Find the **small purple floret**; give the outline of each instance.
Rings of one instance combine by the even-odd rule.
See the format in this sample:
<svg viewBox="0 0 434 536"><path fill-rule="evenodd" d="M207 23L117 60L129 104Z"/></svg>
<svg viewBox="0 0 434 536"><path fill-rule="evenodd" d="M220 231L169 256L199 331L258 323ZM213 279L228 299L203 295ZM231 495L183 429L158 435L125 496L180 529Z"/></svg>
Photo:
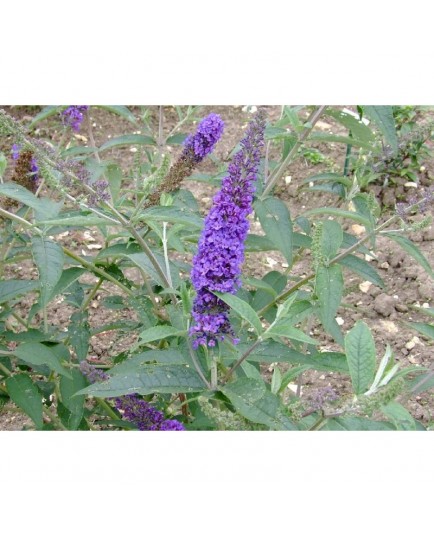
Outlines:
<svg viewBox="0 0 434 536"><path fill-rule="evenodd" d="M205 158L213 149L223 133L224 123L218 114L211 113L199 123L196 133L193 135L188 136L184 142L184 152L187 156L191 154L196 162L199 162Z"/></svg>
<svg viewBox="0 0 434 536"><path fill-rule="evenodd" d="M214 346L218 340L223 340L225 335L235 336L228 317L229 307L221 300L214 295L213 291L235 294L240 286L241 266L244 260L244 244L249 228L248 216L252 211L252 203L264 139L265 121L261 110L250 124L245 137L241 142L241 150L236 153L229 166L227 176L223 179L221 189L214 197L212 207L205 221L204 229L199 240L197 255L193 259L191 278L193 285L197 292L192 311L194 323L189 333L193 338L193 347L196 348L200 345ZM234 339L234 344L239 340Z"/></svg>
<svg viewBox="0 0 434 536"><path fill-rule="evenodd" d="M85 105L72 105L65 109L62 113L62 119L65 125L71 127L74 131L79 132L81 124L84 118L84 114L87 110L89 106Z"/></svg>

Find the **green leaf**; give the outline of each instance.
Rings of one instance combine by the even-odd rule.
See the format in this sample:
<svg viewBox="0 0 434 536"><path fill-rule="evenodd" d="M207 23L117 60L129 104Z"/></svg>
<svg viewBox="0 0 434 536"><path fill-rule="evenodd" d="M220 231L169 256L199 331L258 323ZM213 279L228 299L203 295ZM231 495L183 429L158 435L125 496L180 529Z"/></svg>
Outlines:
<svg viewBox="0 0 434 536"><path fill-rule="evenodd" d="M266 274L263 278L263 282L267 285L271 286L277 294L283 291L287 283L287 277L279 272L275 271L271 271ZM260 289L255 293L252 301L252 305L253 309L257 311L261 309L270 303L274 298L271 293L264 289Z"/></svg>
<svg viewBox="0 0 434 536"><path fill-rule="evenodd" d="M353 220L366 226L370 223L368 219L364 217L355 212L342 210L340 209L329 207L322 208L318 208L309 210L303 213L304 216L323 215L330 215L336 217L347 218Z"/></svg>
<svg viewBox="0 0 434 536"><path fill-rule="evenodd" d="M415 421L409 412L400 403L393 401L387 404L382 406L381 410L384 415L393 422L397 430L414 431L416 430L416 425Z"/></svg>
<svg viewBox="0 0 434 536"><path fill-rule="evenodd" d="M241 378L235 382L226 385L221 388L222 393L229 399L238 413L252 422L268 426L272 430L297 430L296 426L285 414L279 397L266 390L264 383L258 380L247 378Z"/></svg>
<svg viewBox="0 0 434 536"><path fill-rule="evenodd" d="M17 297L27 293L34 290L39 289L39 281L27 280L9 280L5 281L0 281L0 303L4 303Z"/></svg>
<svg viewBox="0 0 434 536"><path fill-rule="evenodd" d="M47 346L41 343L35 342L25 343L19 345L12 353L23 361L32 365L40 366L41 365L47 365L52 370L62 375L70 378L71 376L68 370L67 370L61 365L58 357L52 347Z"/></svg>
<svg viewBox="0 0 434 536"><path fill-rule="evenodd" d="M393 115L393 106L384 106L364 105L363 108L364 114L368 116L376 125L378 127L388 143L392 147L395 152L398 150L398 141L396 131L395 121Z"/></svg>
<svg viewBox="0 0 434 536"><path fill-rule="evenodd" d="M119 192L121 187L122 179L122 170L118 165L113 163L109 163L106 167L106 173L105 173L109 183L109 186L112 198L115 203L118 198Z"/></svg>
<svg viewBox="0 0 434 536"><path fill-rule="evenodd" d="M145 253L132 253L132 254L123 255L129 259L137 266L145 271L156 282L163 287L166 287L164 282L155 268ZM171 262L170 264L172 279L172 281L175 288L180 284L180 281L178 272ZM158 253L154 252L154 256L155 256L160 266L165 266L164 259L162 255Z"/></svg>
<svg viewBox="0 0 434 536"><path fill-rule="evenodd" d="M118 105L99 105L95 107L97 107L108 111L116 114L130 122L135 125L137 124L137 120L134 115L126 106Z"/></svg>
<svg viewBox="0 0 434 536"><path fill-rule="evenodd" d="M434 272L429 262L419 249L412 241L407 238L403 236L392 233L384 233L384 235L395 241L397 243L411 256L418 262L431 277L434 277Z"/></svg>
<svg viewBox="0 0 434 536"><path fill-rule="evenodd" d="M27 414L34 422L38 430L42 429L43 423L43 415L42 396L38 389L27 374L22 373L7 378L5 382L8 393L13 402Z"/></svg>
<svg viewBox="0 0 434 536"><path fill-rule="evenodd" d="M288 208L284 202L274 197L269 197L262 201L258 200L254 203L255 212L259 219L262 227L267 237L284 256L290 267L292 264L292 247L293 249L292 236L293 228Z"/></svg>
<svg viewBox="0 0 434 536"><path fill-rule="evenodd" d="M4 195L18 201L35 210L35 220L38 221L41 219L51 218L56 216L60 210L63 204L63 200L57 203L47 198L38 198L31 192L22 186L13 182L8 182L0 185L0 196Z"/></svg>
<svg viewBox="0 0 434 536"><path fill-rule="evenodd" d="M345 350L354 392L357 396L368 390L374 379L376 366L376 355L375 344L369 327L363 321L357 321L354 327L349 331L345 337Z"/></svg>
<svg viewBox="0 0 434 536"><path fill-rule="evenodd" d="M319 430L324 431L386 431L395 430L394 426L387 422L381 421L374 421L369 419L358 417L337 417L332 419L328 419L326 424Z"/></svg>
<svg viewBox="0 0 434 536"><path fill-rule="evenodd" d="M155 361L162 364L186 364L185 358L179 350L170 348L165 350L153 350L139 353L132 356L117 364L110 369L110 375L112 376L122 374L129 374L140 371L141 368L151 362Z"/></svg>
<svg viewBox="0 0 434 536"><path fill-rule="evenodd" d="M68 334L70 339L70 343L76 354L78 360L81 361L86 359L88 351L91 334L88 318L88 311L78 311L72 314L68 328Z"/></svg>
<svg viewBox="0 0 434 536"><path fill-rule="evenodd" d="M141 367L139 371L125 374L117 374L108 380L100 383L94 384L78 392L78 394L85 394L102 398L120 396L127 394L137 393L143 395L155 393L175 393L196 392L204 390L206 387L197 372L184 365L176 365L148 364Z"/></svg>
<svg viewBox="0 0 434 536"><path fill-rule="evenodd" d="M294 327L293 326L291 321L283 321L277 323L273 326L268 329L263 335L264 338L268 338L283 337L301 342L308 344L314 345L318 345L319 342L307 335L299 329Z"/></svg>
<svg viewBox="0 0 434 536"><path fill-rule="evenodd" d="M434 325L426 323L416 322L404 322L409 328L417 330L419 333L428 338L434 340Z"/></svg>
<svg viewBox="0 0 434 536"><path fill-rule="evenodd" d="M3 177L5 171L7 166L7 160L3 152L0 152L0 178Z"/></svg>
<svg viewBox="0 0 434 536"><path fill-rule="evenodd" d="M409 389L412 394L415 395L430 389L434 387L434 374L430 371L425 374L419 375L414 379L409 382Z"/></svg>
<svg viewBox="0 0 434 536"><path fill-rule="evenodd" d="M248 357L248 361L265 363L284 362L300 365L306 365L314 370L342 372L348 374L348 367L345 354L336 352L322 352L315 354L304 354L295 350L284 344L270 340L266 340L257 347ZM236 346L240 357L251 345L242 343Z"/></svg>
<svg viewBox="0 0 434 536"><path fill-rule="evenodd" d="M334 173L321 173L307 178L302 181L303 184L314 182L326 182L337 183L342 184L350 188L353 182L347 177Z"/></svg>
<svg viewBox="0 0 434 536"><path fill-rule="evenodd" d="M185 331L176 328L172 326L166 325L161 325L152 327L140 333L140 344L145 344L157 340L165 339L165 338L173 336L177 336L185 334Z"/></svg>
<svg viewBox="0 0 434 536"><path fill-rule="evenodd" d="M342 243L343 239L343 231L341 225L337 222L333 220L326 220L322 222L321 237L320 242L322 255L328 260L331 260L337 253Z"/></svg>
<svg viewBox="0 0 434 536"><path fill-rule="evenodd" d="M71 226L76 227L85 227L85 228L93 226L103 226L112 224L108 220L94 215L85 215L81 216L66 216L62 218L57 218L46 220L42 220L38 221L38 225L55 226L62 226L67 227Z"/></svg>
<svg viewBox="0 0 434 536"><path fill-rule="evenodd" d="M323 113L332 117L341 124L351 131L352 137L366 143L370 143L375 141L375 137L371 129L361 121L352 115L341 110L334 110L329 108Z"/></svg>
<svg viewBox="0 0 434 536"><path fill-rule="evenodd" d="M279 391L281 387L282 383L282 375L278 366L275 366L273 370L273 374L271 382L271 390L272 394L276 395Z"/></svg>
<svg viewBox="0 0 434 536"><path fill-rule="evenodd" d="M200 217L184 208L173 206L154 206L145 210L140 213L140 219L145 222L154 221L158 221L183 224L189 227L200 229L203 227L203 222Z"/></svg>
<svg viewBox="0 0 434 536"><path fill-rule="evenodd" d="M44 308L53 297L53 292L63 272L64 254L61 246L50 239L45 237L34 236L32 239L32 251L35 263L38 267L40 286L40 303Z"/></svg>
<svg viewBox="0 0 434 536"><path fill-rule="evenodd" d="M53 297L59 294L61 294L87 270L79 267L72 267L63 271L61 277L53 290Z"/></svg>
<svg viewBox="0 0 434 536"><path fill-rule="evenodd" d="M263 279L261 280L258 279L253 277L242 277L243 285L250 286L251 286L257 289L260 289L264 291L269 294L273 298L277 296L277 293L275 289Z"/></svg>
<svg viewBox="0 0 434 536"><path fill-rule="evenodd" d="M275 246L266 236L251 234L249 234L246 239L245 244L245 252L253 252L270 251L275 250Z"/></svg>
<svg viewBox="0 0 434 536"><path fill-rule="evenodd" d="M244 320L246 320L254 329L259 336L263 331L262 326L260 319L252 307L248 303L233 295L228 293L223 293L214 291L213 293L220 299L228 305Z"/></svg>
<svg viewBox="0 0 434 536"><path fill-rule="evenodd" d="M129 135L125 135L110 139L99 148L100 153L106 150L116 148L122 147L130 145L155 145L156 143L154 139L149 136L142 135L136 134L131 134Z"/></svg>
<svg viewBox="0 0 434 536"><path fill-rule="evenodd" d="M58 114L63 107L64 106L55 106L51 105L43 108L42 111L37 114L33 119L27 128L31 129L38 123L43 120L51 116Z"/></svg>
<svg viewBox="0 0 434 536"><path fill-rule="evenodd" d="M384 282L376 270L366 261L354 255L348 255L338 261L338 265L339 264L351 270L361 276L364 280L368 280L381 288L384 288Z"/></svg>
<svg viewBox="0 0 434 536"><path fill-rule="evenodd" d="M77 146L69 147L69 148L62 151L61 152L60 156L63 158L72 157L84 154L93 154L96 150L92 147L90 147L78 145Z"/></svg>
<svg viewBox="0 0 434 536"><path fill-rule="evenodd" d="M166 143L168 145L180 145L184 142L187 137L187 134L181 133L179 133L167 138Z"/></svg>
<svg viewBox="0 0 434 536"><path fill-rule="evenodd" d="M330 134L317 132L313 132L309 138L310 141L314 141L322 143L328 142L333 143L341 143L367 149L371 149L371 143L366 142L360 139L355 138L347 136L343 136Z"/></svg>
<svg viewBox="0 0 434 536"><path fill-rule="evenodd" d="M71 414L69 417L67 424L68 429L73 430L78 429L84 413L84 407L85 397L84 395L74 396L78 391L86 387L87 381L78 369L73 369L71 372L71 378L62 377L60 380L60 392L63 404L68 409Z"/></svg>
<svg viewBox="0 0 434 536"><path fill-rule="evenodd" d="M316 293L318 297L319 305L319 316L324 327L335 339L339 344L343 345L343 339L335 319L337 311L340 305L343 292L344 285L341 266L335 264L328 267L322 266L318 267L315 282Z"/></svg>

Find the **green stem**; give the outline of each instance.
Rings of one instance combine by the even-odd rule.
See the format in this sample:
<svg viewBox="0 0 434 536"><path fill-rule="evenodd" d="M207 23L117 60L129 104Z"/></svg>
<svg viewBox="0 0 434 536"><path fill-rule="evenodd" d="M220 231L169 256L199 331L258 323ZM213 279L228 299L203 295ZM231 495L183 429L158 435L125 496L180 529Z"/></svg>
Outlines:
<svg viewBox="0 0 434 536"><path fill-rule="evenodd" d="M244 353L238 360L229 370L225 376L222 381L223 384L227 382L236 368L250 355L257 346L263 342L262 338L258 338L256 342L248 349L244 352Z"/></svg>
<svg viewBox="0 0 434 536"><path fill-rule="evenodd" d="M87 307L101 286L103 281L103 280L102 276L97 282L87 297L80 309L80 312L83 313L87 308Z"/></svg>
<svg viewBox="0 0 434 536"><path fill-rule="evenodd" d="M350 158L351 154L352 146L351 144L347 144L346 148L346 152L344 164L343 175L344 177L348 175L348 171ZM349 137L352 137L352 134L350 129L349 133Z"/></svg>
<svg viewBox="0 0 434 536"><path fill-rule="evenodd" d="M206 379L204 374L200 366L190 342L189 338L187 339L187 343L189 350L190 356L192 360L194 366L197 372L208 389L211 389L211 386L207 379Z"/></svg>
<svg viewBox="0 0 434 536"><path fill-rule="evenodd" d="M76 261L88 270L99 275L100 276L116 285L125 292L128 296L133 297L135 296L134 292L133 292L119 281L108 273L102 269L83 259L72 251L65 247L62 248L65 254Z"/></svg>
<svg viewBox="0 0 434 536"><path fill-rule="evenodd" d="M327 106L322 105L312 112L307 121L307 125L300 135L297 141L290 151L285 159L281 164L271 175L262 194L261 199L264 199L274 187L277 182L283 175L288 165L296 154L299 148L312 130Z"/></svg>
<svg viewBox="0 0 434 536"><path fill-rule="evenodd" d="M96 400L98 404L102 408L103 408L110 417L115 420L119 420L120 419L119 415L116 414L113 409L104 399L100 398L96 398Z"/></svg>

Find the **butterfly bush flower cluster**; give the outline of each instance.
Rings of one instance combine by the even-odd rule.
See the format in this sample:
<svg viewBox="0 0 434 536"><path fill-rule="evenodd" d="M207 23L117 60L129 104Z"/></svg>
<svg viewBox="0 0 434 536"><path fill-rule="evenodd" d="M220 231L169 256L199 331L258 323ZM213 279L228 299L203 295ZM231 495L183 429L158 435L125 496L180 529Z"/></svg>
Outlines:
<svg viewBox="0 0 434 536"><path fill-rule="evenodd" d="M84 105L72 105L65 109L61 114L64 125L69 126L76 132L80 131L81 124L84 118L84 114L90 106Z"/></svg>
<svg viewBox="0 0 434 536"><path fill-rule="evenodd" d="M222 135L224 128L224 122L218 114L211 113L200 122L198 126L195 134L188 136L184 142L184 148L180 156L171 168L164 180L159 184L148 198L144 208L158 204L162 193L175 191L180 185L183 179L190 176L195 166L211 153Z"/></svg>
<svg viewBox="0 0 434 536"><path fill-rule="evenodd" d="M224 129L224 123L218 114L211 113L199 123L196 133L193 135L188 136L184 142L184 149L183 153L186 157L190 157L198 163L211 153L222 134Z"/></svg>
<svg viewBox="0 0 434 536"><path fill-rule="evenodd" d="M30 160L30 165L28 165L28 173L30 173L35 185L39 182L39 174L38 176L39 169L36 158L31 153ZM13 159L18 163L22 154L21 148L18 144L14 144L11 151Z"/></svg>
<svg viewBox="0 0 434 536"><path fill-rule="evenodd" d="M248 216L252 211L252 203L264 139L265 122L264 111L260 110L249 126L245 138L240 142L241 150L236 153L229 166L227 176L223 179L221 188L214 198L212 207L205 221L204 228L198 244L198 251L193 260L191 279L197 293L193 306L192 314L194 323L190 331L195 349L200 345L215 346L218 340L223 340L226 335L235 336L228 317L229 307L212 292L216 291L235 294L241 284L240 277L242 263L244 259L244 244L249 228ZM239 341L235 338L234 343Z"/></svg>
<svg viewBox="0 0 434 536"><path fill-rule="evenodd" d="M148 402L140 398L135 394L131 394L120 397L116 397L112 399L116 408L122 413L124 418L130 422L135 423L140 431L183 431L185 429L182 423L176 420L165 419L163 413L155 408ZM93 366L85 361L80 362L80 371L87 379L91 383L102 381L109 379L109 375L104 371Z"/></svg>

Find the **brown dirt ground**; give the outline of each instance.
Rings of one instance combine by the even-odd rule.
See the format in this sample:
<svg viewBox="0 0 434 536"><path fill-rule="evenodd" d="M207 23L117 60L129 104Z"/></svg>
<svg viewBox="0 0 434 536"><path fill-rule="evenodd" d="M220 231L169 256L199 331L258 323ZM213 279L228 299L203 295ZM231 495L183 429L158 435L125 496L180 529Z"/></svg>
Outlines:
<svg viewBox="0 0 434 536"><path fill-rule="evenodd" d="M349 330L358 319L363 319L373 331L379 357L383 354L387 343L391 345L397 362L403 367L411 365L431 366L433 358L433 343L405 326L404 321L428 321L427 317L418 312L418 306L434 306L434 285L422 268L389 239L379 237L377 257L371 261L386 283L386 289L382 290L373 285L364 291L359 287L363 281L351 272L346 272L346 295L338 314L341 318L343 332ZM300 186L303 180L314 174L330 170L330 161L339 169L343 168L345 148L342 144L312 144L330 160L317 165L299 157L286 170L292 181L282 181L274 191L286 202L293 220L306 210L336 203L336 199L323 193L308 191ZM225 134L216 148L216 155L225 159L240 138L251 116L249 111L240 106L204 106L198 113L198 118L212 111L220 114L225 122ZM98 146L109 138L135 131L131 123L104 110L92 108L92 118L95 141ZM131 345L136 338L114 331L107 331L92 337L89 356L103 362ZM320 387L331 386L340 394L350 393L350 379L342 374L307 371L302 375L300 382L302 397L307 396ZM129 309L113 310L105 308L101 302L105 295L117 293L105 283L89 306L90 327L98 327L119 318L135 320L135 312ZM285 259L277 252L247 255L244 272L249 275L262 276L271 268L285 271ZM406 406L414 417L430 428L434 419L434 391L432 390L407 400ZM102 238L98 231L72 231L61 238L63 244L80 253L92 254L92 249ZM385 188L373 185L378 201L382 203L385 218L396 200L408 193L402 183ZM31 425L28 419L8 405L0 414L0 430L20 430ZM413 234L412 238L434 267L434 224L427 229ZM189 188L200 202L204 213L209 208L215 188L203 183L189 181L183 188ZM49 321L61 328L68 324L72 308L59 301L50 304ZM128 148L109 151L105 156L121 164L125 177L128 173L137 155ZM56 117L42 122L35 134L44 139L60 140L62 130ZM8 267L6 277L37 278L37 272L31 262L26 261L19 266ZM434 184L434 159L429 159L424 164L425 170L419 173L420 189ZM26 123L38 111L37 107L5 107L13 115ZM322 341L322 348L337 349L332 340L321 332L319 325L312 325L311 332ZM308 274L311 263L310 254L295 265L292 274ZM176 114L172 108L166 106L164 129L170 130L176 122ZM326 132L331 126L336 134L340 128L327 117L316 126ZM33 302L33 296L27 296L20 302L19 311L25 316ZM216 169L215 165L208 159L197 167L197 172L210 172ZM268 106L268 119L273 122L280 116L280 107ZM12 140L0 139L0 149L9 154ZM149 107L153 126L158 124L157 107ZM140 107L132 107L137 117L140 113ZM271 375L270 369L264 369L264 374ZM176 148L171 150L175 155L180 149ZM88 282L96 281L89 275ZM85 130L79 134L87 136Z"/></svg>

